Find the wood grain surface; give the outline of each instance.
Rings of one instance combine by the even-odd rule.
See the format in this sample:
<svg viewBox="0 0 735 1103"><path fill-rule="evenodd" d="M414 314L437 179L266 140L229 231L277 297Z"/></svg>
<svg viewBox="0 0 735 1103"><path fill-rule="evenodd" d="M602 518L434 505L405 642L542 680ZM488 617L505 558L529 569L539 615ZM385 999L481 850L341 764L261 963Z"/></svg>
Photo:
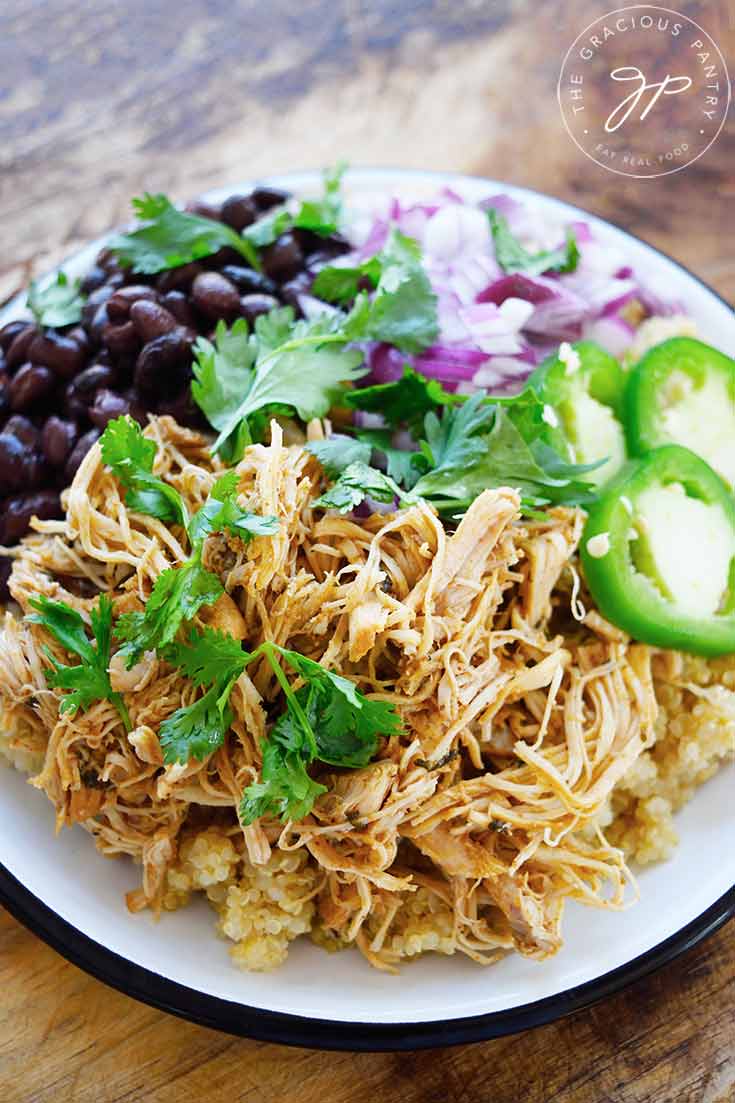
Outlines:
<svg viewBox="0 0 735 1103"><path fill-rule="evenodd" d="M683 172L651 181L613 176L582 156L564 132L554 93L567 46L588 23L616 5L609 0L301 0L8 0L0 6L0 301L83 242L127 218L130 197L146 188L183 199L209 187L275 171L321 166L344 156L356 165L444 168L492 176L550 192L613 220L684 262L731 301L735 298L735 253L732 248L735 140L731 122L707 154ZM460 1101L471 1103L733 1103L735 1096L735 941L732 924L681 960L594 1009L524 1035L470 1047L402 1055L323 1054L238 1040L173 1019L123 997L81 973L2 913L0 922L0 1099L4 1103L129 1103L271 1101L301 1103ZM731 59L735 42L735 9L729 0L670 1L704 25Z"/></svg>

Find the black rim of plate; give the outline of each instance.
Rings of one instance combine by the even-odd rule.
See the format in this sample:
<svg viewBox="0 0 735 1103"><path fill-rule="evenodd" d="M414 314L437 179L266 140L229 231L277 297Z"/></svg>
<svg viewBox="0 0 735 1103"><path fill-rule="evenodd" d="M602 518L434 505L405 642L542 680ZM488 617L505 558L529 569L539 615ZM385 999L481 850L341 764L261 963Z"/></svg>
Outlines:
<svg viewBox="0 0 735 1103"><path fill-rule="evenodd" d="M589 1006L620 991L678 957L714 933L735 915L735 885L691 922L643 954L605 974L576 987L515 1008L463 1018L405 1023L349 1022L298 1016L244 1005L189 988L130 961L82 933L31 892L0 863L0 902L12 916L73 964L126 995L178 1017L235 1035L280 1044L327 1050L368 1051L405 1051L479 1042L544 1025ZM683 264L609 220L596 217L680 269L731 311L730 304ZM355 167L355 175L386 174L434 177L446 180L484 180L467 174ZM514 190L557 203L589 217L589 212L535 189L513 185ZM281 179L306 173L280 174Z"/></svg>

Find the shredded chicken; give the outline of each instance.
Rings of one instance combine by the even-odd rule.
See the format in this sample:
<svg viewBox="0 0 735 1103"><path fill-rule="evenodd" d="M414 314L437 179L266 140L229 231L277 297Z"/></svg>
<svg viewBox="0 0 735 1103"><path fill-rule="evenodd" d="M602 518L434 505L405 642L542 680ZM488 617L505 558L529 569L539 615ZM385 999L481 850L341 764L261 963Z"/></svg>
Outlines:
<svg viewBox="0 0 735 1103"><path fill-rule="evenodd" d="M362 694L395 705L405 734L382 741L376 760L363 770L316 766L313 774L328 788L301 823L265 819L241 829L236 811L243 789L260 776L261 748L280 689L266 663L242 674L230 699L234 717L226 743L204 762L164 766L156 732L163 719L198 695L182 673L149 653L130 671L114 656L110 668L113 687L123 694L133 728L126 734L114 705L103 700L73 717L58 712L62 693L46 686L45 631L8 612L0 631L0 709L16 745L39 763L32 781L56 807L57 826L81 822L105 855L129 855L142 866L141 887L127 898L130 909L169 907L187 897L193 875L179 853L202 830L215 830L226 876L253 878L266 866L285 879L291 867L273 863L275 855L300 854L293 870L308 888L308 923L291 925L292 935L309 927L322 945L356 945L377 968L394 969L402 958L425 950L460 951L485 964L511 949L540 958L559 949L565 899L606 907L623 907L632 882L620 852L587 830L619 780L652 742L656 709L649 652L591 613L564 635L552 626L569 616L569 571L583 524L579 510L553 509L546 520L521 522L518 492L507 488L482 492L452 533L427 504L361 519L313 510L324 481L318 462L298 442L287 445L274 421L269 445L250 446L238 468L240 501L248 509L280 518L277 533L245 543L219 533L206 539L202 562L222 580L226 595L198 618L240 639L250 651L265 639L295 649L353 680ZM37 522L15 560L9 588L23 615L38 593L67 602L86 618L96 601L67 591L64 580L82 578L113 597L116 613L142 608L159 573L184 561L189 551L166 524L127 510L121 489L93 447L66 493L66 518ZM191 513L202 505L221 469L205 438L162 416L145 431L159 445L155 472L179 490ZM211 901L228 916L246 889L227 895L208 884ZM428 921L436 935L423 938Z"/></svg>

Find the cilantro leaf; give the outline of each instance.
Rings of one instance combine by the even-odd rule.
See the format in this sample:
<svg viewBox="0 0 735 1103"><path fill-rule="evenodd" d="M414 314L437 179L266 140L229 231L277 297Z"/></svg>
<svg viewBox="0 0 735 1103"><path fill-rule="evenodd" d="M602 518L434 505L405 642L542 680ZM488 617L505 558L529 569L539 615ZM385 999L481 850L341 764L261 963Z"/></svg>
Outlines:
<svg viewBox="0 0 735 1103"><path fill-rule="evenodd" d="M229 696L229 687L223 692L216 683L192 704L178 709L170 716L163 720L159 728L159 739L165 764L185 764L192 759L202 761L222 745L233 718L228 702Z"/></svg>
<svg viewBox="0 0 735 1103"><path fill-rule="evenodd" d="M302 754L298 728L291 714L285 713L276 723L262 744L262 759L260 780L251 784L244 792L239 808L239 817L242 824L247 825L262 816L272 816L287 820L299 821L309 814L318 796L327 791L325 786L313 780L307 772L308 758Z"/></svg>
<svg viewBox="0 0 735 1103"><path fill-rule="evenodd" d="M362 443L358 440L342 435L335 435L323 440L311 441L305 445L305 449L315 455L329 477L336 478L351 464L357 462L369 464L372 449L370 443Z"/></svg>
<svg viewBox="0 0 735 1103"><path fill-rule="evenodd" d="M385 461L388 476L407 490L414 486L421 474L428 470L429 462L425 454L419 450L409 450L393 446L391 431L376 429L359 429L354 432L357 439L382 455Z"/></svg>
<svg viewBox="0 0 735 1103"><path fill-rule="evenodd" d="M394 736L402 731L400 720L391 705L366 699L349 680L330 671L299 653L266 642L252 655L265 654L286 695L286 711L276 722L262 745L263 755L260 780L245 789L240 807L240 820L245 825L262 815L277 815L284 819L300 820L310 812L315 800L326 788L309 777L307 767L316 759L335 765L354 768L366 765L377 751L380 736ZM279 654L304 678L305 685L294 693L276 659Z"/></svg>
<svg viewBox="0 0 735 1103"><path fill-rule="evenodd" d="M273 535L279 528L278 517L258 515L242 508L237 501L237 489L239 476L233 469L218 479L204 505L195 515L189 524L189 535L193 544L201 541L213 532L228 532L246 542L258 535Z"/></svg>
<svg viewBox="0 0 735 1103"><path fill-rule="evenodd" d="M236 677L245 669L250 657L242 648L239 640L206 626L200 633L191 629L186 643L178 642L172 644L164 653L166 661L180 668L186 676L198 687L213 683L223 686Z"/></svg>
<svg viewBox="0 0 735 1103"><path fill-rule="evenodd" d="M441 421L431 414L426 417L427 440L423 444L424 451L433 466L413 486L412 494L427 498L440 510L467 508L482 491L491 487L512 486L520 490L527 504L580 504L589 499L590 486L579 479L591 468L568 464L539 438L543 405L533 393L527 391L504 404L489 404L479 395L473 396L459 408L445 410ZM489 421L493 427L487 432Z"/></svg>
<svg viewBox="0 0 735 1103"><path fill-rule="evenodd" d="M261 248L271 244L282 234L295 228L307 230L322 236L328 236L338 231L342 209L341 194L341 180L347 165L341 162L332 169L326 171L324 175L322 198L302 200L294 214L286 206L268 212L254 223L244 229L243 236L255 246Z"/></svg>
<svg viewBox="0 0 735 1103"><path fill-rule="evenodd" d="M437 297L422 266L420 250L416 242L394 229L380 256L382 269L375 295L371 303L368 336L374 340L386 342L406 353L418 354L437 340L439 335L437 308Z"/></svg>
<svg viewBox="0 0 735 1103"><path fill-rule="evenodd" d="M379 253L356 266L338 265L327 265L320 269L311 287L311 294L332 303L345 303L353 299L366 283L370 284L373 288L377 287L382 271L382 264Z"/></svg>
<svg viewBox="0 0 735 1103"><path fill-rule="evenodd" d="M488 428L494 417L494 410L486 404L483 396L478 393L456 408L445 409L441 421L433 411L425 416L425 440L424 450L434 469L459 468L469 465L482 455L484 446L480 438L474 435L480 428Z"/></svg>
<svg viewBox="0 0 735 1103"><path fill-rule="evenodd" d="M391 477L363 462L358 461L350 464L341 472L336 482L322 495L311 503L315 508L328 509L335 509L342 513L352 511L368 497L378 501L388 503L393 502L396 497L401 498L403 493Z"/></svg>
<svg viewBox="0 0 735 1103"><path fill-rule="evenodd" d="M542 251L535 254L529 253L511 231L506 218L492 208L487 212L490 225L496 258L504 272L522 272L529 275L538 275L550 271L561 273L573 272L576 268L579 260L579 251L573 230L567 230L565 245L554 250Z"/></svg>
<svg viewBox="0 0 735 1103"><path fill-rule="evenodd" d="M155 442L144 437L140 425L129 416L124 415L109 422L100 440L102 457L126 490L125 503L130 510L155 517L165 522L187 525L188 517L183 500L175 488L152 473L157 448Z"/></svg>
<svg viewBox="0 0 735 1103"><path fill-rule="evenodd" d="M31 281L27 297L27 305L39 326L54 328L58 328L74 324L80 321L86 297L81 293L79 279L70 281L63 271L59 271L54 281L39 287L38 280Z"/></svg>
<svg viewBox="0 0 735 1103"><path fill-rule="evenodd" d="M108 245L120 263L136 272L150 274L177 267L213 254L226 245L237 250L252 267L259 270L260 264L256 250L250 242L224 223L177 209L166 196L146 193L133 201L134 210L141 223L135 230L113 237Z"/></svg>
<svg viewBox="0 0 735 1103"><path fill-rule="evenodd" d="M206 627L200 634L192 630L186 644L176 642L164 651L164 656L168 662L181 668L185 675L199 688L211 683L203 695L190 705L180 707L159 726L159 738L166 763L185 763L192 759L202 760L222 745L232 721L229 699L233 686L251 658L236 639Z"/></svg>
<svg viewBox="0 0 735 1103"><path fill-rule="evenodd" d="M215 346L199 342L195 349L193 396L210 421L220 431L213 450L222 452L233 462L239 459L250 438L247 422L255 414L275 405L295 409L303 421L326 414L340 392L340 384L364 373L362 351L343 347L354 337L348 323L354 324L355 313L338 320L322 316L294 323L293 309L286 306L258 318L245 346L243 340L247 331L244 321L236 324L232 331L218 330ZM234 349L228 340L237 327L237 345Z"/></svg>
<svg viewBox="0 0 735 1103"><path fill-rule="evenodd" d="M132 667L147 650L161 650L171 643L183 622L192 618L202 606L214 603L225 591L217 576L202 568L198 552L180 567L167 569L160 574L156 581L142 613L134 612L123 614L118 620L115 635L125 643L121 651L127 657L128 668Z"/></svg>
<svg viewBox="0 0 735 1103"><path fill-rule="evenodd" d="M72 690L60 703L60 712L74 715L78 709L87 710L96 700L107 699L113 703L127 730L130 730L130 720L121 694L113 692L108 671L111 653L112 623L112 601L108 595L101 594L97 607L91 610L90 619L95 645L87 638L83 619L80 614L66 603L53 601L44 595L31 599L30 604L37 612L27 619L43 627L69 652L81 658L82 664L75 666L67 666L58 662L47 648L46 653L54 668L48 677L50 686Z"/></svg>
<svg viewBox="0 0 735 1103"><path fill-rule="evenodd" d="M411 429L422 425L425 414L439 407L458 403L458 397L445 391L440 382L422 375L407 365L400 380L347 391L344 397L345 404L351 408L381 414L388 425L407 424Z"/></svg>
<svg viewBox="0 0 735 1103"><path fill-rule="evenodd" d="M217 324L214 343L200 336L194 344L194 380L191 385L192 395L212 426L219 430L229 427L234 418L239 422L227 458L240 458L244 449L251 441L247 420L238 418L238 412L244 397L252 385L257 349L256 343L250 339L249 328L245 319L238 319L229 330L222 319Z"/></svg>
<svg viewBox="0 0 735 1103"><path fill-rule="evenodd" d="M337 265L327 266L320 271L312 287L313 295L341 303L354 297L365 279L377 289L371 301L364 337L388 343L407 353L419 353L438 339L439 332L436 296L421 263L420 248L414 240L393 229L383 250L357 267L348 268Z"/></svg>

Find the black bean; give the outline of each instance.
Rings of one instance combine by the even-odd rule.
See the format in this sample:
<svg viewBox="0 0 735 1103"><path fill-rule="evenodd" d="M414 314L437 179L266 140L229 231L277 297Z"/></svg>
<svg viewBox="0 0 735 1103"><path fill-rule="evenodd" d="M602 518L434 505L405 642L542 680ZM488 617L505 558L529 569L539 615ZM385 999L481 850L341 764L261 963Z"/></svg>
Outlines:
<svg viewBox="0 0 735 1103"><path fill-rule="evenodd" d="M177 327L177 320L166 308L154 302L139 300L132 304L130 311L130 320L140 338L145 343L173 330Z"/></svg>
<svg viewBox="0 0 735 1103"><path fill-rule="evenodd" d="M290 193L277 187L259 186L253 190L250 197L260 211L265 211L275 206L285 203L290 197Z"/></svg>
<svg viewBox="0 0 735 1103"><path fill-rule="evenodd" d="M107 279L107 274L104 269L95 264L81 280L80 289L84 295L88 295L103 285Z"/></svg>
<svg viewBox="0 0 735 1103"><path fill-rule="evenodd" d="M8 348L5 352L5 362L7 371L11 373L28 359L28 349L38 332L36 326L30 326L18 333L11 342Z"/></svg>
<svg viewBox="0 0 735 1103"><path fill-rule="evenodd" d="M207 318L214 320L224 319L229 320L237 315L239 308L239 297L237 289L227 278L216 272L206 272L197 276L192 285L192 296L194 304Z"/></svg>
<svg viewBox="0 0 735 1103"><path fill-rule="evenodd" d="M39 445L39 432L35 425L26 417L20 414L15 414L8 419L3 429L3 434L9 434L16 437L26 448L32 451L37 450Z"/></svg>
<svg viewBox="0 0 735 1103"><path fill-rule="evenodd" d="M113 386L116 380L116 372L112 367L96 363L87 368L68 384L65 390L65 412L72 420L86 417L87 408L93 403L96 390Z"/></svg>
<svg viewBox="0 0 735 1103"><path fill-rule="evenodd" d="M34 363L43 365L51 369L55 375L63 379L68 379L75 375L82 367L85 361L85 350L75 341L51 330L35 335L28 348L28 359Z"/></svg>
<svg viewBox="0 0 735 1103"><path fill-rule="evenodd" d="M82 309L82 324L88 333L93 323L99 307L108 301L115 292L115 288L106 284L92 291Z"/></svg>
<svg viewBox="0 0 735 1103"><path fill-rule="evenodd" d="M104 331L106 326L110 324L105 302L97 307L93 316L89 323L85 322L85 328L93 346L98 346L102 344L104 337Z"/></svg>
<svg viewBox="0 0 735 1103"><path fill-rule="evenodd" d="M113 274L117 274L122 271L122 267L113 251L108 248L104 248L98 255L96 259L96 265L102 268L108 275Z"/></svg>
<svg viewBox="0 0 735 1103"><path fill-rule="evenodd" d="M9 412L9 376L4 372L0 372L0 417L2 417Z"/></svg>
<svg viewBox="0 0 735 1103"><path fill-rule="evenodd" d="M50 393L54 385L54 376L48 367L28 362L20 367L10 382L9 387L9 399L11 409L15 412L22 412L27 411Z"/></svg>
<svg viewBox="0 0 735 1103"><path fill-rule="evenodd" d="M121 324L115 324L108 322L102 329L102 340L112 353L116 355L132 355L139 350L141 343L138 332L132 321L127 321Z"/></svg>
<svg viewBox="0 0 735 1103"><path fill-rule="evenodd" d="M242 255L238 250L231 246L226 245L221 247L215 252L205 259L203 263L207 269L220 269L224 266L230 264L236 264L242 262Z"/></svg>
<svg viewBox="0 0 735 1103"><path fill-rule="evenodd" d="M186 204L185 211L216 221L221 221L221 209L220 205L200 199L196 199Z"/></svg>
<svg viewBox="0 0 735 1103"><path fill-rule="evenodd" d="M268 312L279 306L279 301L274 297L269 295L255 294L241 296L240 303L240 313L251 325L257 317Z"/></svg>
<svg viewBox="0 0 735 1103"><path fill-rule="evenodd" d="M4 353L8 351L14 340L18 335L27 329L34 329L33 324L26 320L15 320L5 324L0 330L0 348Z"/></svg>
<svg viewBox="0 0 735 1103"><path fill-rule="evenodd" d="M83 327L81 325L77 325L66 332L65 336L79 345L86 354L89 349L89 342L87 334Z"/></svg>
<svg viewBox="0 0 735 1103"><path fill-rule="evenodd" d="M46 490L35 493L19 495L6 500L0 514L0 545L11 546L19 542L29 529L31 519L34 515L43 520L61 518L63 513L58 492L50 490Z"/></svg>
<svg viewBox="0 0 735 1103"><path fill-rule="evenodd" d="M3 432L0 436L0 494L7 494L22 487L25 475L25 460L27 453L27 447L14 435Z"/></svg>
<svg viewBox="0 0 735 1103"><path fill-rule="evenodd" d="M5 556L0 559L0 602L7 603L11 598L10 592L8 587L8 583L13 564L13 560L9 557Z"/></svg>
<svg viewBox="0 0 735 1103"><path fill-rule="evenodd" d="M274 295L278 292L275 282L262 273L257 272L253 269L238 265L227 265L221 270L221 274L234 283L240 292L244 294L259 294Z"/></svg>
<svg viewBox="0 0 735 1103"><path fill-rule="evenodd" d="M307 265L307 270L313 274L317 272L326 265L331 265L336 257L349 250L349 245L344 249L330 249L328 240L322 243L322 247L309 255Z"/></svg>
<svg viewBox="0 0 735 1103"><path fill-rule="evenodd" d="M90 421L101 430L105 428L109 421L130 413L130 401L119 394L107 388L102 388L96 392L93 405L89 407L88 414Z"/></svg>
<svg viewBox="0 0 735 1103"><path fill-rule="evenodd" d="M181 388L183 379L190 367L191 357L191 336L181 329L177 329L146 344L139 354L134 375L134 383L143 401L151 400L175 393Z"/></svg>
<svg viewBox="0 0 735 1103"><path fill-rule="evenodd" d="M160 273L156 279L156 288L163 293L173 290L188 290L195 277L203 271L203 266L196 261Z"/></svg>
<svg viewBox="0 0 735 1103"><path fill-rule="evenodd" d="M95 428L86 433L78 440L69 457L64 469L64 476L67 484L71 483L78 469L86 455L99 438L100 434L99 429Z"/></svg>
<svg viewBox="0 0 735 1103"><path fill-rule="evenodd" d="M161 296L161 305L165 307L176 319L180 324L189 327L194 327L195 323L194 315L186 295L183 291L172 290Z"/></svg>
<svg viewBox="0 0 735 1103"><path fill-rule="evenodd" d="M148 423L147 411L138 393L133 386L122 393L123 397L127 402L129 408L127 413L143 427Z"/></svg>
<svg viewBox="0 0 735 1103"><path fill-rule="evenodd" d="M202 421L202 414L192 396L190 385L188 384L172 399L162 401L157 408L157 413L161 415L169 415L181 425L205 427L206 423Z"/></svg>
<svg viewBox="0 0 735 1103"><path fill-rule="evenodd" d="M222 205L221 212L222 221L239 232L255 221L259 213L258 207L249 195L231 195Z"/></svg>
<svg viewBox="0 0 735 1103"><path fill-rule="evenodd" d="M53 415L45 421L41 435L41 445L43 453L49 464L56 468L63 467L78 437L78 429L76 423Z"/></svg>
<svg viewBox="0 0 735 1103"><path fill-rule="evenodd" d="M312 282L312 277L307 273L302 272L298 275L283 285L280 290L280 297L283 302L293 307L298 317L302 315L300 303L300 297L310 292Z"/></svg>
<svg viewBox="0 0 735 1103"><path fill-rule="evenodd" d="M279 237L275 242L263 250L261 256L263 268L267 275L279 283L286 282L299 273L303 266L304 258L300 247L292 232L287 232Z"/></svg>
<svg viewBox="0 0 735 1103"><path fill-rule="evenodd" d="M139 284L133 284L117 289L107 303L107 309L110 320L115 323L121 323L127 320L133 303L141 300L156 301L158 297L156 291L147 285Z"/></svg>
<svg viewBox="0 0 735 1103"><path fill-rule="evenodd" d="M333 234L326 237L309 230L296 229L294 233L304 254L308 254L310 265L313 258L334 258L350 251L351 247L349 242L339 234Z"/></svg>

